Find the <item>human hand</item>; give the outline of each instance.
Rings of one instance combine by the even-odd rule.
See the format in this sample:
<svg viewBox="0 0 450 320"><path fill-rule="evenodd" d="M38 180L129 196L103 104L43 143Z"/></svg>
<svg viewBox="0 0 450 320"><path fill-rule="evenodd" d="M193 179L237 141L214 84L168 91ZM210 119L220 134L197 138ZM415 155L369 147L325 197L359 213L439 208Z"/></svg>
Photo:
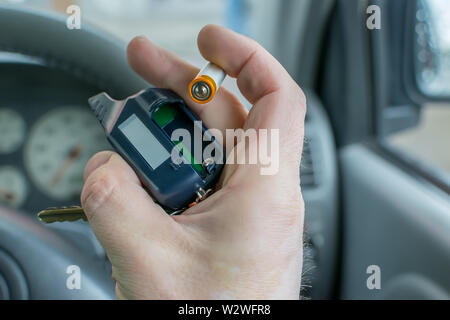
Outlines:
<svg viewBox="0 0 450 320"><path fill-rule="evenodd" d="M302 241L304 208L299 179L299 168L303 143L306 100L301 90L284 69L270 54L254 41L221 27L207 26L199 33L198 46L204 58L222 67L229 76L236 78L240 90L253 107L248 114L237 98L224 88L220 89L211 103L201 105L191 102L187 91L188 83L199 73L197 69L142 37L135 38L128 46L128 61L136 72L153 85L171 89L183 98L209 129L279 129L279 171L276 175L266 176L260 174L261 164L225 165L217 190L213 195L178 216L169 216L151 198L143 188L136 174L120 156L113 152L101 152L91 159L85 169L85 184L80 198L90 224L112 263L117 298L143 299L299 299L302 264Z"/></svg>

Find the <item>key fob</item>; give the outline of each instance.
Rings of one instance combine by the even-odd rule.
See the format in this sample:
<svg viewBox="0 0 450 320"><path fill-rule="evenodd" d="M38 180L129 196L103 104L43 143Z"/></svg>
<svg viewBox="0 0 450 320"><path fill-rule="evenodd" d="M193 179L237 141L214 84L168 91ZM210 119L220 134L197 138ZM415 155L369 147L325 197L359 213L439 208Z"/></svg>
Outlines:
<svg viewBox="0 0 450 320"><path fill-rule="evenodd" d="M105 130L107 138L115 150L127 161L137 174L141 181L155 201L159 203L168 213L172 213L199 201L207 195L214 186L223 168L224 158L223 147L207 129L193 112L186 105L183 99L168 89L149 88L122 101L114 100L105 93L101 93L89 99L89 104Z"/></svg>

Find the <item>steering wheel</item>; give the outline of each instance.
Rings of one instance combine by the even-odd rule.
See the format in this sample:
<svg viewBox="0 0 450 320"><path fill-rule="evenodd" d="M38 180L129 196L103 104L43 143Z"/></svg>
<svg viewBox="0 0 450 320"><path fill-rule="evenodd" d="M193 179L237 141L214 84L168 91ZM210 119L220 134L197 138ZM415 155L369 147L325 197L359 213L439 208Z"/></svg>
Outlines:
<svg viewBox="0 0 450 320"><path fill-rule="evenodd" d="M114 297L114 285L110 274L103 263L93 263L90 255L82 250L66 237L55 231L40 224L33 214L25 214L8 209L0 208L0 299L108 299ZM66 16L18 7L2 5L0 9L0 51L14 52L38 59L50 68L59 69L112 94L115 98L123 98L149 86L131 71L127 63L125 45L97 29L84 23L81 30L69 30L66 26ZM68 266L77 265L81 282L80 291L66 286L72 274Z"/></svg>

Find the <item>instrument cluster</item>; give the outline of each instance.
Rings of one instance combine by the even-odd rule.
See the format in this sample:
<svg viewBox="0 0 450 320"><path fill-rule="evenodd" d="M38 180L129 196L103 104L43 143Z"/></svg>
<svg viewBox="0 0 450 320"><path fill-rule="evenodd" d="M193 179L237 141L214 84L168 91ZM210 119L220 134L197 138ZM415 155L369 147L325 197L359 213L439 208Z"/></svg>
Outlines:
<svg viewBox="0 0 450 320"><path fill-rule="evenodd" d="M107 141L99 124L88 108L77 106L61 106L48 111L39 118L28 128L25 123L24 116L11 108L0 108L0 205L16 208L21 208L25 203L30 192L36 189L50 200L59 201L78 201L83 183L83 173L85 165L91 156L97 152L109 148ZM4 156L19 152L20 163L3 163Z"/></svg>
<svg viewBox="0 0 450 320"><path fill-rule="evenodd" d="M39 65L0 64L0 73L14 75L5 80L0 78L0 206L35 213L45 207L79 204L83 180L84 167L91 156L100 151L111 148L100 125L87 104L87 99L100 90L59 71L49 69Z"/></svg>

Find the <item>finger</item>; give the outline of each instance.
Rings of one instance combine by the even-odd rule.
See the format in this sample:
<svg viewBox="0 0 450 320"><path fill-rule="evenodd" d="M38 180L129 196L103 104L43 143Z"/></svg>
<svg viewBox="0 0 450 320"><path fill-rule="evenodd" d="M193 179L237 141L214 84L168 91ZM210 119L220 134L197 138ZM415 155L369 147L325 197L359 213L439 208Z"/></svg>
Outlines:
<svg viewBox="0 0 450 320"><path fill-rule="evenodd" d="M286 157L290 156L300 162L300 155L303 139L303 123L306 110L306 101L302 91L288 73L273 56L269 54L266 50L253 40L222 27L209 25L202 29L198 38L199 49L204 58L215 63L224 69L229 76L236 77L239 88L244 96L254 105L247 118L246 128L265 129L279 129L280 137L280 152L284 151Z"/></svg>
<svg viewBox="0 0 450 320"><path fill-rule="evenodd" d="M212 25L208 25L200 31L198 38L198 45L201 53L205 59L215 63L224 69L228 75L237 78L239 87L248 101L254 104L262 97L272 92L279 90L282 85L287 81L292 82L288 74L275 58L268 53L263 47L253 40L223 27Z"/></svg>
<svg viewBox="0 0 450 320"><path fill-rule="evenodd" d="M150 197L140 184L139 180L134 172L120 156L113 152L103 152L93 157L86 167L86 181L81 194L81 202L89 222L99 240L105 247L106 251L110 250L123 252L128 251L127 246L132 247L130 234L149 234L154 239L163 238L163 234L167 232L173 222L170 218Z"/></svg>
<svg viewBox="0 0 450 320"><path fill-rule="evenodd" d="M224 88L221 88L212 102L207 104L197 104L190 99L188 92L188 86L190 82L197 74L199 70L168 51L157 46L144 37L137 37L131 41L128 47L128 59L131 66L137 73L150 83L158 87L167 88L172 90L182 97L192 110L198 115L208 128L214 128L223 131L228 128L241 128L246 120L247 112L236 97Z"/></svg>

